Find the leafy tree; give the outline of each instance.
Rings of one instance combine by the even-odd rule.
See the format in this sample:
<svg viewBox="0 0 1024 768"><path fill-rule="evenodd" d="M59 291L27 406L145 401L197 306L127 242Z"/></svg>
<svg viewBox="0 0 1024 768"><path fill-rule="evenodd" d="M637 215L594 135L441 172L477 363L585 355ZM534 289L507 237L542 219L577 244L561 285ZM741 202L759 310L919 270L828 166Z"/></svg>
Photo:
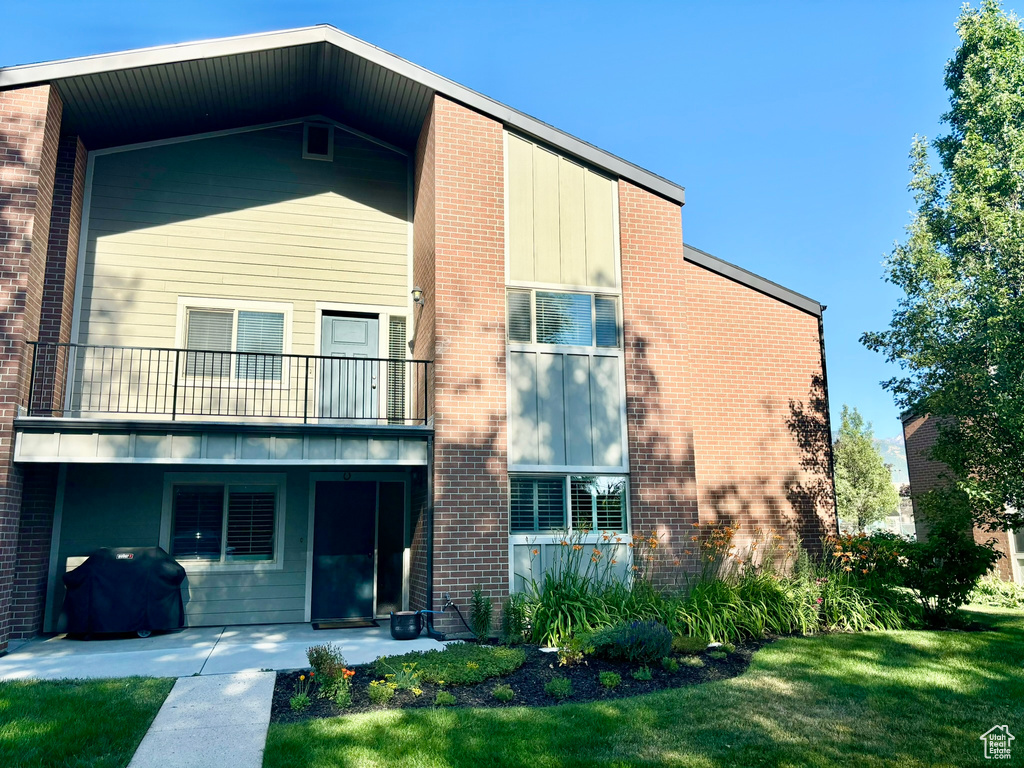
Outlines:
<svg viewBox="0 0 1024 768"><path fill-rule="evenodd" d="M858 531L863 531L867 525L883 519L897 510L899 501L898 493L892 482L890 470L875 446L871 425L866 424L856 408L851 410L844 404L840 431L834 446L835 480L839 516L846 523L855 526Z"/></svg>
<svg viewBox="0 0 1024 768"><path fill-rule="evenodd" d="M1024 34L1020 19L989 0L978 9L965 7L956 23L961 43L946 68L945 83L950 95L950 110L942 117L950 132L932 143L940 165L934 172L929 163L927 141L915 136L911 156L912 182L917 208L905 242L896 246L886 263L886 280L904 290L888 330L862 335L863 343L901 365L902 374L883 383L901 407L938 417L939 436L931 457L947 465L953 486L968 497L974 524L992 529L1012 527L1011 508L1024 509Z"/></svg>

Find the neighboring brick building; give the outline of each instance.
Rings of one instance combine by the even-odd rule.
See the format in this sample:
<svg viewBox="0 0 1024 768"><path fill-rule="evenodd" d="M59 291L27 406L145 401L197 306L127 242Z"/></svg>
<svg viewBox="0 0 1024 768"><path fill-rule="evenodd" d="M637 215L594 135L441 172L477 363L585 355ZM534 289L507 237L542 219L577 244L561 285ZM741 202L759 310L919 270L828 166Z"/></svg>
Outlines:
<svg viewBox="0 0 1024 768"><path fill-rule="evenodd" d="M162 546L186 566L186 614L190 625L362 619L402 608L435 607L448 595L463 607L478 585L498 603L558 557L560 530L584 524L620 537L618 567L626 571L632 534L659 535L663 583L696 564L693 523L738 523L742 541L770 528L814 548L835 526L820 304L682 243L682 187L328 26L0 69L0 243L5 269L0 382L5 388L0 463L0 642L61 628L62 574L100 546Z"/></svg>
<svg viewBox="0 0 1024 768"><path fill-rule="evenodd" d="M927 523L917 512L917 503L915 497L941 486L944 481L945 465L930 458L930 452L938 436L937 419L931 416L918 416L908 412L902 417L910 486L910 494L915 506L915 524L917 537L923 540L927 535ZM1011 534L1005 531L991 532L974 528L973 535L976 541L982 543L994 540L996 549L1003 554L996 566L997 573L1001 579L1024 583L1024 529Z"/></svg>

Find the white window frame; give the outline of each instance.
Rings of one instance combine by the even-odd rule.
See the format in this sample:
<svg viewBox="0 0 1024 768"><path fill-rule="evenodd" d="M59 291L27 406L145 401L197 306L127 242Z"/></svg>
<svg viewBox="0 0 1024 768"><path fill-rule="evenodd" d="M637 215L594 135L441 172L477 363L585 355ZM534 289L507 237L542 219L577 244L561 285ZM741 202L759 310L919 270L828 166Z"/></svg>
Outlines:
<svg viewBox="0 0 1024 768"><path fill-rule="evenodd" d="M302 154L302 159L330 162L334 162L334 124L326 121L303 121ZM325 127L328 131L328 140L327 155L312 154L308 152L308 135L310 126L315 127Z"/></svg>
<svg viewBox="0 0 1024 768"><path fill-rule="evenodd" d="M508 492L511 501L511 484L514 479L545 480L562 479L566 506L565 515L566 527L553 531L511 532L511 518L509 522L509 536L533 539L544 537L560 540L565 532L573 530L573 515L571 495L571 477L583 475L620 478L625 481L624 494L624 530L613 532L618 535L625 536L630 534L631 530L629 495L630 491L630 479L628 473L599 471L553 472L546 473L509 471ZM586 536L586 540L600 536L602 531L591 530Z"/></svg>
<svg viewBox="0 0 1024 768"><path fill-rule="evenodd" d="M617 351L621 352L624 346L622 299L621 294L612 292L547 288L530 288L510 284L506 289L505 302L506 326L506 343L512 348L527 347L548 349L597 350L610 353ZM582 295L590 297L590 343L586 345L578 345L537 341L537 292ZM509 317L509 304L508 297L511 292L522 292L529 291L531 340L527 342L508 339ZM615 347L597 345L597 324L596 301L600 298L615 300L617 342Z"/></svg>
<svg viewBox="0 0 1024 768"><path fill-rule="evenodd" d="M226 531L228 496L231 487L246 486L274 487L276 500L275 513L274 549L272 559L262 561L228 562L223 561L226 536L222 533L220 561L207 561L185 560L179 561L187 572L244 572L282 570L284 560L286 520L286 475L282 473L164 473L164 480L159 542L161 547L170 554L173 529L173 490L176 485L200 485L221 486L225 488L225 509L222 526Z"/></svg>
<svg viewBox="0 0 1024 768"><path fill-rule="evenodd" d="M233 311L231 350L224 350L232 353L229 376L187 375L187 363L183 362L184 369L182 375L184 380L210 382L226 380L234 386L245 388L250 380L238 378L237 354L238 312L246 311L282 314L284 318L282 355L280 380L259 379L259 389L290 389L291 369L290 362L293 314L293 304L282 302L269 302L254 300L178 296L175 347L183 350L187 348L188 323L188 310Z"/></svg>
<svg viewBox="0 0 1024 768"><path fill-rule="evenodd" d="M633 539L632 531L630 498L631 482L629 475L623 472L566 472L550 473L528 472L510 472L508 488L509 500L511 496L511 482L514 477L528 479L542 479L563 478L565 483L566 515L567 528L557 531L511 533L511 519L509 519L508 546L508 582L510 592L515 590L515 548L519 546L548 545L559 544L572 529L571 477L575 475L584 474L624 478L625 482L624 495L625 508L624 513L625 530L621 532L610 532L610 535L621 539L620 543L628 548ZM603 532L599 530L592 530L586 534L573 533L574 539L585 545L595 545L603 542ZM627 562L627 576L632 584L632 575ZM629 547L630 558L633 550Z"/></svg>

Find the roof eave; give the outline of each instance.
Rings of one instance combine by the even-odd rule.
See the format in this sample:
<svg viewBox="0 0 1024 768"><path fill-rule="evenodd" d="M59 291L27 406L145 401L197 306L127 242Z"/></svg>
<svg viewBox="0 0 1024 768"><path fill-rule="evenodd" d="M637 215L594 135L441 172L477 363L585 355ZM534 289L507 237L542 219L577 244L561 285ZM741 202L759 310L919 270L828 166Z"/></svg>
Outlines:
<svg viewBox="0 0 1024 768"><path fill-rule="evenodd" d="M679 205L686 203L684 188L554 127L384 50L328 25L310 27L161 46L4 68L0 68L0 90L113 71L162 65L318 43L330 44L385 68L579 158L613 174L627 179Z"/></svg>
<svg viewBox="0 0 1024 768"><path fill-rule="evenodd" d="M820 318L825 307L817 301L771 281L750 271L707 253L688 244L684 244L684 258L688 261L792 306Z"/></svg>

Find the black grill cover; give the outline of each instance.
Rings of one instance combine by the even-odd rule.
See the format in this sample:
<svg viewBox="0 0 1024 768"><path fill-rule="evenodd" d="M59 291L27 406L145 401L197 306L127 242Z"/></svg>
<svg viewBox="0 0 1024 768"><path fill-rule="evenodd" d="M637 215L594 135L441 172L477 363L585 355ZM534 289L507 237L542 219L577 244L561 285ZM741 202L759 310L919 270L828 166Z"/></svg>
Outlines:
<svg viewBox="0 0 1024 768"><path fill-rule="evenodd" d="M168 630L184 627L184 612L180 586L186 575L184 568L160 547L128 547L124 548L102 548L93 553L83 564L64 575L63 580L67 590L63 606L67 619L67 633L72 634L135 632L141 630Z"/></svg>

